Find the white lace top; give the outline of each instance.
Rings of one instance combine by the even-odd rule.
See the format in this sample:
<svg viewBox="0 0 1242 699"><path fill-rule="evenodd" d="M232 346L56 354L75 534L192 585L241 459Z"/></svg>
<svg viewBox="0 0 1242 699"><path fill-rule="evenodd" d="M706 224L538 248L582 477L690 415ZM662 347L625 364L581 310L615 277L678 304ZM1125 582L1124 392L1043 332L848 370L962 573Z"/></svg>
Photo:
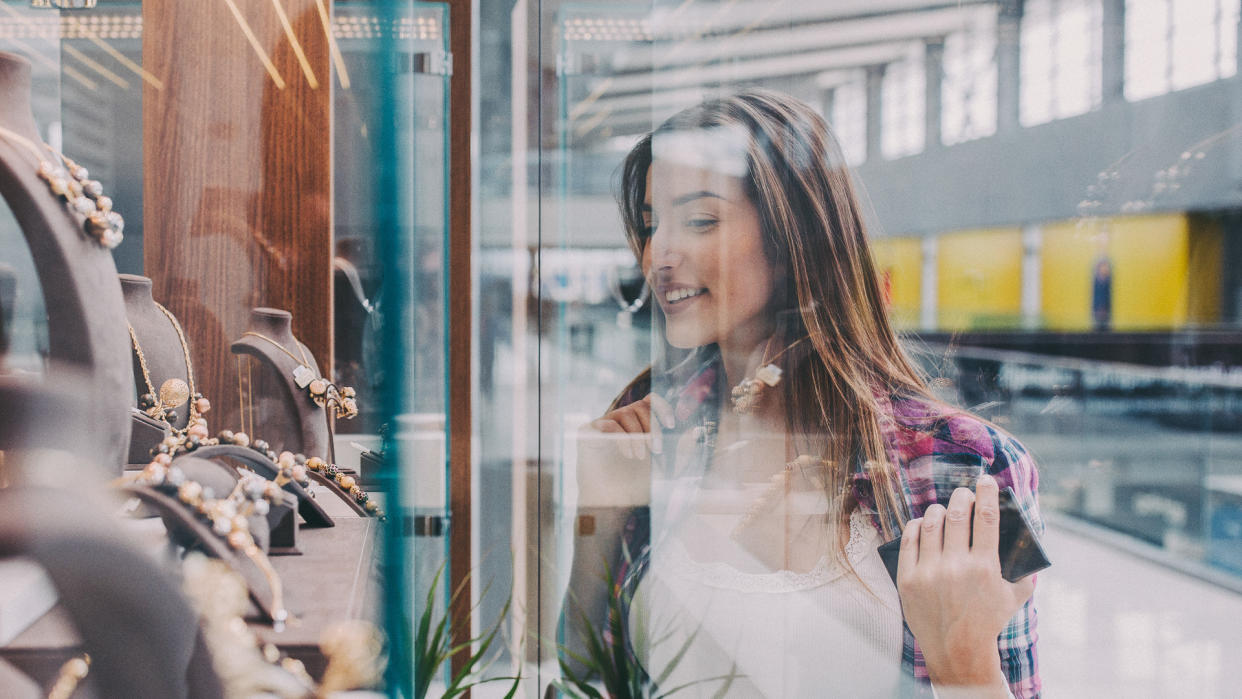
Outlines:
<svg viewBox="0 0 1242 699"><path fill-rule="evenodd" d="M824 537L806 537L805 532L828 528L821 511L791 510L803 561L809 547L825 551L816 564L798 570L765 568L764 556L743 551L737 535L739 518L736 507L732 512L699 513L664 530L667 536L659 537L658 523L652 523L657 537L650 565L635 594L628 622L635 649L662 693L687 685L677 697L894 697L901 679L902 619L897 592L876 551L881 539L864 513L852 515L846 557L857 576L834 564L823 547ZM792 517L784 516L787 531Z"/></svg>

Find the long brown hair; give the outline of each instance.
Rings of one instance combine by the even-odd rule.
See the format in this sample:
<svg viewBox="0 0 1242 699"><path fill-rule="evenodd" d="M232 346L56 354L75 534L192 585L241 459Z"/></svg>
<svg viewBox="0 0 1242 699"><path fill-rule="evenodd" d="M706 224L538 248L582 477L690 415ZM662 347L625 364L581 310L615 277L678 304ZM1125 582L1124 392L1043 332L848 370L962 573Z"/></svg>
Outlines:
<svg viewBox="0 0 1242 699"><path fill-rule="evenodd" d="M742 179L747 196L758 212L765 255L776 270L774 347L783 347L805 336L804 349L781 358L787 380L781 383L788 433L796 437L823 436L814 449L822 450L832 518L844 524L855 505L851 496L856 475L868 477L882 528L888 537L908 515L895 468L886 449L881 422L890 395L916 395L934 402L923 376L903 350L890 323L869 246L860 203L840 149L823 118L802 101L770 91L752 90L710 101L675 114L633 148L622 166L618 199L631 247L640 259L648 238L642 213L653 142L666 135L697 132L746 133L746 173Z"/></svg>

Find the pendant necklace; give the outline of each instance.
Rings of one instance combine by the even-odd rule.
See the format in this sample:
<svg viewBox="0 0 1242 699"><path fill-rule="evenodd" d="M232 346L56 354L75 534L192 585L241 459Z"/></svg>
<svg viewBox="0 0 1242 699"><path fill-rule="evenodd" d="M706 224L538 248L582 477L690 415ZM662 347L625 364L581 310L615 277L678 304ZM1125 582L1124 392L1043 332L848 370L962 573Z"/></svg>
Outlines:
<svg viewBox="0 0 1242 699"><path fill-rule="evenodd" d="M334 405L336 417L350 419L357 416L358 412L355 389L348 386L339 387L322 377L316 377L314 372L310 367L310 363L301 344L296 342L300 357L272 338L254 331L245 331L242 336L252 336L263 340L281 350L299 365L290 373L297 388L306 390L314 403L320 407L327 407L330 402Z"/></svg>

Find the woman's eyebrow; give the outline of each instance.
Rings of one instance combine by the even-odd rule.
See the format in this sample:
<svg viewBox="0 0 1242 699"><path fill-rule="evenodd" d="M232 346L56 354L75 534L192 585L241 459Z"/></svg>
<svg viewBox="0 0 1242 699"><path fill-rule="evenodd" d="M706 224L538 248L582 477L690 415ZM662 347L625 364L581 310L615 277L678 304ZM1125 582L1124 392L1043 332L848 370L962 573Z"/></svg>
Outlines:
<svg viewBox="0 0 1242 699"><path fill-rule="evenodd" d="M725 197L713 192L706 190L698 190L680 196L674 199L672 203L674 207L680 206L695 200L702 198L714 198L728 201Z"/></svg>

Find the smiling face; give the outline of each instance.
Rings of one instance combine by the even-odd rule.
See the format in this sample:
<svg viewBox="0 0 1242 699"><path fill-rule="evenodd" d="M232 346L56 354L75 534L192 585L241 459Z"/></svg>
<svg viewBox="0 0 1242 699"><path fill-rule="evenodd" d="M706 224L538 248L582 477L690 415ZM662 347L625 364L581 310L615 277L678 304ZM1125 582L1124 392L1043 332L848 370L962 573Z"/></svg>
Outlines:
<svg viewBox="0 0 1242 699"><path fill-rule="evenodd" d="M666 319L666 340L675 347L691 348L717 342L725 349L748 351L768 337L772 329L772 314L768 312L774 286L774 271L765 254L758 212L743 190L742 179L704 168L657 159L648 172L643 216L648 237L643 250L642 266Z"/></svg>

